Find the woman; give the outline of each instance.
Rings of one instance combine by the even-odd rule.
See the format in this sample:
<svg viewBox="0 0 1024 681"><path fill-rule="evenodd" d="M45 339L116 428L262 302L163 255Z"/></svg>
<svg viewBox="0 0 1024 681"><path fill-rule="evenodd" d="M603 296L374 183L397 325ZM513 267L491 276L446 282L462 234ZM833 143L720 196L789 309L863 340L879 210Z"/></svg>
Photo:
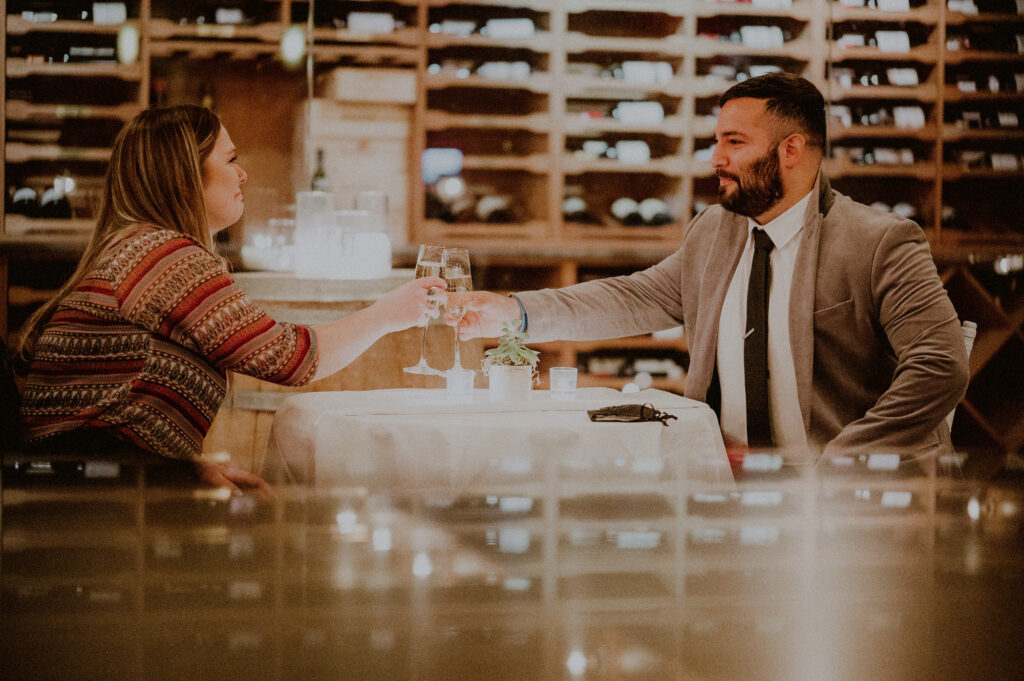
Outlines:
<svg viewBox="0 0 1024 681"><path fill-rule="evenodd" d="M285 385L302 385L342 369L383 335L419 324L436 311L431 288L445 289L444 279L423 277L398 288L369 307L337 321L312 327L275 322L247 298L214 252L211 235L238 221L243 211L242 186L247 180L227 131L212 112L194 105L145 110L123 128L114 143L96 228L76 271L58 293L28 320L21 336L20 357L30 365L22 394L21 435L26 446L74 446L113 438L162 456L195 462L200 479L220 486L265 486L258 476L202 460L202 441L225 394L227 370Z"/></svg>

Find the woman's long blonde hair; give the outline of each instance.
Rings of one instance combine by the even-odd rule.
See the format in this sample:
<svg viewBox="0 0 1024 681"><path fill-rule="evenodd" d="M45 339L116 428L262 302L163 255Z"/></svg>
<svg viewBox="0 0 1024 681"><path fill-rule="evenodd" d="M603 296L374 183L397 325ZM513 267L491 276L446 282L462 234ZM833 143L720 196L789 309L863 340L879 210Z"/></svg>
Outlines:
<svg viewBox="0 0 1024 681"><path fill-rule="evenodd" d="M19 359L27 366L33 356L39 335L59 303L93 268L109 244L122 231L136 224L152 225L191 236L212 253L213 248L204 201L202 164L209 155L221 129L220 119L210 109L189 105L143 110L121 130L114 142L105 180L99 215L89 243L72 276L51 298L26 321L17 346Z"/></svg>

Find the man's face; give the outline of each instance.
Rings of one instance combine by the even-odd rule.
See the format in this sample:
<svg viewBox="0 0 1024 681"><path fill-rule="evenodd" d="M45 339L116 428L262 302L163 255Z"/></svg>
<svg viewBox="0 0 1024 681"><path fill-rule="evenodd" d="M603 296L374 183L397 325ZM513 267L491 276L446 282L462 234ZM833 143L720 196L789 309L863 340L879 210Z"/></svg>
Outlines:
<svg viewBox="0 0 1024 681"><path fill-rule="evenodd" d="M766 213L782 199L784 190L778 152L779 142L769 128L769 118L764 109L764 100L741 98L728 101L720 112L716 128L717 143L712 158L712 164L719 181L719 197L723 207L739 214L755 218Z"/></svg>

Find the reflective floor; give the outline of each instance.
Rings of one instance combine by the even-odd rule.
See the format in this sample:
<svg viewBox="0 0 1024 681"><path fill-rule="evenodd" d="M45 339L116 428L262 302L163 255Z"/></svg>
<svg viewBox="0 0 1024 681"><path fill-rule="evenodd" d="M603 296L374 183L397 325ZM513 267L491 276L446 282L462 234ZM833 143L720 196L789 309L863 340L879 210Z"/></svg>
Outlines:
<svg viewBox="0 0 1024 681"><path fill-rule="evenodd" d="M771 456L750 457L737 466L736 487L690 483L661 459L599 460L552 456L539 466L496 452L492 477L467 489L275 488L275 497L234 496L196 486L176 471L91 457L35 458L8 454L2 469L2 679L19 679L530 679L743 679L828 681L846 679L1024 679L1024 484L1019 474L1004 473L982 484L883 456L838 461L826 467L787 467Z"/></svg>

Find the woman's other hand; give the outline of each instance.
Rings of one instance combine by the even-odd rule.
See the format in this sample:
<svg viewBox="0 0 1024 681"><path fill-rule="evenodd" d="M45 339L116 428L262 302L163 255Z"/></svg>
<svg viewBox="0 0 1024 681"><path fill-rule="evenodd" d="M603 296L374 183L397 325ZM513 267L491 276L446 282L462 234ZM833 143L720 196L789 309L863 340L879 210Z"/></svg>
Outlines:
<svg viewBox="0 0 1024 681"><path fill-rule="evenodd" d="M273 498L272 488L262 477L239 468L203 460L196 462L196 473L200 481L208 485L230 489L233 494L239 494L244 491L254 491L264 498Z"/></svg>

